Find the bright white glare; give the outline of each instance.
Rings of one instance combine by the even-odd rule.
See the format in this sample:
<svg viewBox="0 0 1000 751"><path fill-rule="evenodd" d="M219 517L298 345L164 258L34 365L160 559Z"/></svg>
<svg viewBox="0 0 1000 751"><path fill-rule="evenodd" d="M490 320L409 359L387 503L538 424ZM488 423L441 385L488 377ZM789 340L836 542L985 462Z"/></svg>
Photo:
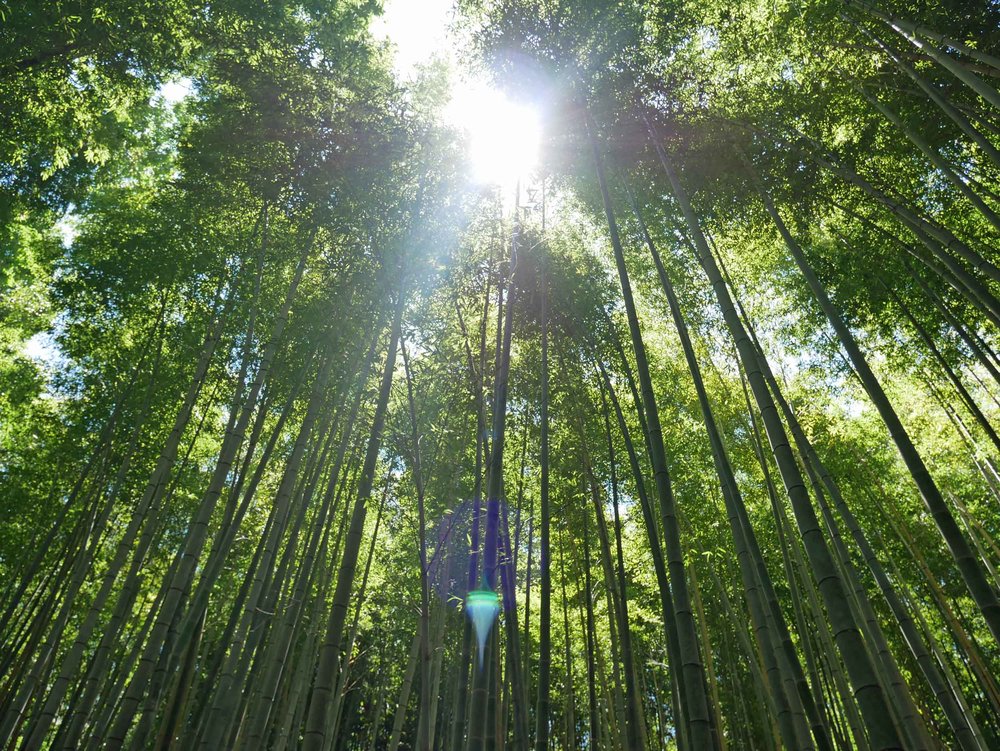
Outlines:
<svg viewBox="0 0 1000 751"><path fill-rule="evenodd" d="M52 368L58 365L63 357L60 348L51 331L43 331L37 333L22 343L22 351L24 356L44 367Z"/></svg>
<svg viewBox="0 0 1000 751"><path fill-rule="evenodd" d="M510 189L518 179L527 177L538 160L540 127L538 115L532 108L512 102L480 79L460 81L452 72L451 101L443 113L447 124L465 133L468 140L474 180L479 183L499 185ZM375 38L387 40L392 44L394 71L398 79L404 81L414 78L420 65L436 57L445 61L454 72L460 66L457 50L462 46L449 25L455 0L386 0L382 15L373 18L369 29Z"/></svg>
<svg viewBox="0 0 1000 751"><path fill-rule="evenodd" d="M394 69L398 77L404 80L412 77L418 65L425 62L435 54L449 51L451 46L447 43L449 18L454 0L386 0L382 14L373 18L369 28L375 39L388 39L394 46Z"/></svg>
<svg viewBox="0 0 1000 751"><path fill-rule="evenodd" d="M191 94L193 90L194 84L193 79L186 77L182 77L174 80L167 81L158 88L157 94L162 97L165 103L171 107Z"/></svg>
<svg viewBox="0 0 1000 751"><path fill-rule="evenodd" d="M511 187L517 180L527 178L538 162L541 129L538 114L533 108L511 101L503 94L481 82L457 84L453 90L453 96L445 111L445 117L449 124L467 133L473 177L476 182Z"/></svg>
<svg viewBox="0 0 1000 751"><path fill-rule="evenodd" d="M61 238L62 244L66 249L72 245L79 233L78 226L79 222L79 218L74 212L75 207L71 207L55 224L55 229Z"/></svg>

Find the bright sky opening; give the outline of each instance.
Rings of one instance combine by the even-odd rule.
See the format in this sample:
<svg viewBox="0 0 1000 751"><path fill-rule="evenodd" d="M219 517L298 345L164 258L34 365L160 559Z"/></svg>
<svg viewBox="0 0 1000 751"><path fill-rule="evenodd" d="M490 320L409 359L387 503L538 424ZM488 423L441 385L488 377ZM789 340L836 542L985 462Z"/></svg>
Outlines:
<svg viewBox="0 0 1000 751"><path fill-rule="evenodd" d="M527 178L537 164L539 154L540 126L537 114L533 108L511 101L501 93L480 82L455 86L453 97L446 110L446 118L458 128L466 131L469 141L470 157L474 181L509 188L518 180Z"/></svg>
<svg viewBox="0 0 1000 751"><path fill-rule="evenodd" d="M191 94L193 90L194 83L191 78L181 77L182 78L172 79L161 85L158 90L158 94L163 97L164 102L169 106L173 106Z"/></svg>
<svg viewBox="0 0 1000 751"><path fill-rule="evenodd" d="M527 179L538 162L541 130L538 114L533 108L512 101L479 77L456 80L456 50L460 47L449 28L452 17L452 0L387 0L383 15L374 20L371 27L373 35L389 40L394 48L394 71L404 81L415 76L418 66L436 56L442 57L450 63L453 78L452 97L444 112L445 121L467 135L472 173L470 177L477 183L495 185L509 189L518 181Z"/></svg>

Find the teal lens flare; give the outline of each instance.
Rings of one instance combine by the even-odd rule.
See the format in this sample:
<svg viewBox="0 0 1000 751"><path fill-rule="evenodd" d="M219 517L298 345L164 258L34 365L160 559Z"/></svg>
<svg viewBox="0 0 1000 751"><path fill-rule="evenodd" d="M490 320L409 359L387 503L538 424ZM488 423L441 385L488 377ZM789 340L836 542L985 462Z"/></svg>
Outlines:
<svg viewBox="0 0 1000 751"><path fill-rule="evenodd" d="M499 596L490 589L475 589L468 593L465 603L466 610L475 628L478 646L479 665L482 669L485 644L493 623L500 609Z"/></svg>

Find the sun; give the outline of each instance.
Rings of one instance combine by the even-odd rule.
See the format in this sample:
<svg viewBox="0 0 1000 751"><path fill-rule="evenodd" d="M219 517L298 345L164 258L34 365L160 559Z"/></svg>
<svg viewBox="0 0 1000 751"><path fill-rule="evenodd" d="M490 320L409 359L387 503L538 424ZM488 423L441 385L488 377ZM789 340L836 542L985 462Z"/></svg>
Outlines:
<svg viewBox="0 0 1000 751"><path fill-rule="evenodd" d="M541 135L541 126L537 111L530 106L511 101L502 93L482 82L461 82L454 87L452 99L446 109L446 119L454 126L466 134L473 180L478 183L508 188L518 181L528 178L538 164Z"/></svg>
<svg viewBox="0 0 1000 751"><path fill-rule="evenodd" d="M374 18L371 27L373 37L391 42L393 53L393 68L398 81L410 81L419 76L421 65L434 58L446 61L452 72L450 90L451 98L443 113L446 123L464 134L468 147L472 181L484 185L496 185L504 189L513 188L517 181L527 179L538 163L541 134L540 118L535 108L514 102L479 77L459 79L454 73L461 65L459 58L463 44L450 25L454 0L386 0L383 14Z"/></svg>

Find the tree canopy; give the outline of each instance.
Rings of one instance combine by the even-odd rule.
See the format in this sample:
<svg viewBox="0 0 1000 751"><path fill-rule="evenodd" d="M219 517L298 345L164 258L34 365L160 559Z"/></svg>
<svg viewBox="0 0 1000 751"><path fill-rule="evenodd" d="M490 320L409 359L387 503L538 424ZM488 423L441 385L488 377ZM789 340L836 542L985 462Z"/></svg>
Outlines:
<svg viewBox="0 0 1000 751"><path fill-rule="evenodd" d="M249 749L476 751L575 749L908 749L980 751L1000 747L1000 13L995 2L886 0L457 0L444 48L405 74L377 25L404 0L80 2L0 2L0 747L7 749ZM500 144L528 112L538 117L538 161L514 181L477 177L476 149L512 163L526 157ZM508 109L482 145L454 115L459 90L471 76Z"/></svg>

